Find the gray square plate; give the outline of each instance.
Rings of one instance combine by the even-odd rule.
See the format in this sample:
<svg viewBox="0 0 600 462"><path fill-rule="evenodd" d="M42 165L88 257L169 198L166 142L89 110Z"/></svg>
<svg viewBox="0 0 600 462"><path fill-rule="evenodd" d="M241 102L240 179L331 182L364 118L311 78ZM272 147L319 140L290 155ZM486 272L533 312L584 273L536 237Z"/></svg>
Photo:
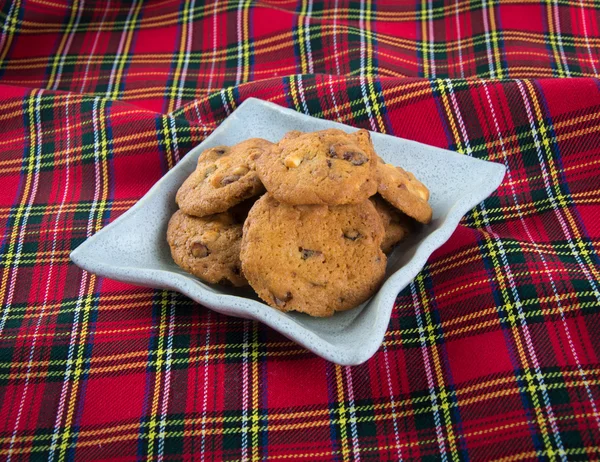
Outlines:
<svg viewBox="0 0 600 462"><path fill-rule="evenodd" d="M289 130L313 131L336 127L348 132L355 131L353 127L330 121L317 119L274 104L251 98L247 100L233 113L202 143L191 151L127 212L86 241L71 253L71 259L80 267L98 275L142 286L175 290L220 313L261 321L325 359L344 365L357 365L369 359L379 348L383 340L396 296L419 272L432 252L448 240L464 214L487 197L500 185L505 173L505 166L391 136L371 133L377 153L386 161L401 166L414 173L431 191L430 203L433 209L433 221L395 249L388 259L386 281L374 297L359 307L327 318L312 318L304 314L280 312L262 303L250 289L229 289L204 283L180 269L172 260L166 238L167 222L176 209L175 196L180 185L195 168L198 156L206 149L218 145L232 145L251 137L260 137L276 142Z"/></svg>

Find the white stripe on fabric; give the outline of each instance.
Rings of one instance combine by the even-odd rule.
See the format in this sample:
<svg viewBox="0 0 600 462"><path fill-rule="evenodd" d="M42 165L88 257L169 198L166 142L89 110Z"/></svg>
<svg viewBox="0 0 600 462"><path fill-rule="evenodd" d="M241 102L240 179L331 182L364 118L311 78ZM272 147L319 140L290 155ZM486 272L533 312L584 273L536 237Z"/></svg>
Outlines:
<svg viewBox="0 0 600 462"><path fill-rule="evenodd" d="M248 420L248 410L250 406L249 391L249 375L250 371L249 362L249 331L250 321L244 320L243 342L242 355L243 360L242 365L242 427L241 429L242 433L241 437L242 441L242 461L248 461L249 440L248 435L249 429Z"/></svg>
<svg viewBox="0 0 600 462"><path fill-rule="evenodd" d="M585 9L584 5L583 0L580 0L579 3L581 10L582 26L586 43L588 54L593 70L594 74L597 74L597 70L594 62L594 58L592 54L592 50L590 46L588 33L587 26L587 19L585 13Z"/></svg>
<svg viewBox="0 0 600 462"><path fill-rule="evenodd" d="M109 79L106 92L106 97L110 98L113 91L113 87L115 83L115 79L118 67L120 63L121 54L123 50L129 31L131 20L137 5L137 0L133 0L127 15L123 31L121 35L117 51Z"/></svg>
<svg viewBox="0 0 600 462"><path fill-rule="evenodd" d="M554 20L557 38L556 39L558 45L561 58L567 77L571 77L571 74L566 56L564 50L562 39L560 20L560 15L558 6L558 2L557 4L556 0L553 6L554 14Z"/></svg>
<svg viewBox="0 0 600 462"><path fill-rule="evenodd" d="M209 363L210 330L211 322L211 311L207 309L207 314L206 331L204 368L203 369L204 373L203 388L202 414L201 429L201 441L200 460L204 462L206 433L205 431L206 427L207 413L208 389Z"/></svg>
<svg viewBox="0 0 600 462"><path fill-rule="evenodd" d="M58 86L66 58L68 54L75 35L81 19L84 7L85 0L81 0L78 7L77 15L68 38L66 43L54 78L54 83L51 90L56 90Z"/></svg>
<svg viewBox="0 0 600 462"><path fill-rule="evenodd" d="M182 71L180 75L180 78L178 94L176 101L175 108L178 108L181 104L183 92L185 85L185 81L187 74L193 39L194 14L193 14L195 7L195 0L191 0L189 12L188 25L186 41L186 45L185 54Z"/></svg>
<svg viewBox="0 0 600 462"><path fill-rule="evenodd" d="M237 19L237 29L238 51L238 61L236 77L236 81L235 85L241 84L242 74L244 43L242 29L242 21L244 5L245 0L239 0L238 6Z"/></svg>
<svg viewBox="0 0 600 462"><path fill-rule="evenodd" d="M213 39L213 46L211 58L211 66L207 88L207 94L209 94L212 87L213 78L216 59L217 45L217 19L218 17L217 12L218 0L214 0L213 17L213 25L212 29ZM198 113L198 118L200 122L200 116ZM197 103L196 108L197 110Z"/></svg>
<svg viewBox="0 0 600 462"><path fill-rule="evenodd" d="M333 40L334 52L334 56L336 67L336 71L339 76L341 73L338 53L337 42L337 18L338 0L334 0L333 17Z"/></svg>
<svg viewBox="0 0 600 462"><path fill-rule="evenodd" d="M459 0L455 0L455 14L456 22L457 42L457 46L459 59L459 63L461 78L465 78L463 58L462 54L461 33L460 21L459 6Z"/></svg>
<svg viewBox="0 0 600 462"><path fill-rule="evenodd" d="M366 56L365 24L364 15L364 0L360 0L360 5L359 20L360 36L360 78L359 76L361 92L363 96L363 100L370 124L373 131L377 131L377 125L372 113L371 105L369 99L365 76Z"/></svg>
<svg viewBox="0 0 600 462"><path fill-rule="evenodd" d="M386 372L387 384L388 388L393 422L394 434L394 438L397 452L398 456L398 460L403 460L402 456L401 445L399 435L399 431L397 421L396 407L395 403L393 385L392 383L390 369L388 355L388 350L384 342L382 346L383 350L384 363Z"/></svg>
<svg viewBox="0 0 600 462"><path fill-rule="evenodd" d="M312 12L313 5L312 0L308 0L308 5L306 13L304 17L304 27L305 37L306 49L308 68L308 73L314 73L313 59L312 54L310 32L310 20Z"/></svg>
<svg viewBox="0 0 600 462"><path fill-rule="evenodd" d="M485 40L488 60L490 73L490 78L496 78L496 73L493 54L491 47L491 40L489 22L487 9L488 5L486 0L482 0L482 12L484 28L485 36Z"/></svg>
<svg viewBox="0 0 600 462"><path fill-rule="evenodd" d="M82 81L82 85L80 91L83 93L85 89L85 84L86 84L92 59L95 53L99 38L100 35L103 30L104 25L108 11L110 8L111 0L106 0L106 5L98 30L96 33L92 48L89 54L89 56L84 73Z"/></svg>

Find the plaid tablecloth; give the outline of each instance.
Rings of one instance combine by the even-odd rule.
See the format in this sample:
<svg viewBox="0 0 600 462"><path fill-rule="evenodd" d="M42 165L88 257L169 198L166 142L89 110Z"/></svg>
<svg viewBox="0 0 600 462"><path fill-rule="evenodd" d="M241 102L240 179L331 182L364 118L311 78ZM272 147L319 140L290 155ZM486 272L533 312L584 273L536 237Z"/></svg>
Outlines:
<svg viewBox="0 0 600 462"><path fill-rule="evenodd" d="M600 6L596 0L345 1L280 0L203 2L194 0L5 0L0 3L0 449L0 459L21 460L265 460L379 460L423 458L429 460L575 460L600 458L600 81ZM68 261L70 251L133 205L160 177L250 95L300 111L506 164L508 172L499 190L465 217L449 242L436 252L414 282L398 295L384 343L372 360L358 367L340 367L320 359L261 324L218 315L176 293L135 287L86 273Z"/></svg>

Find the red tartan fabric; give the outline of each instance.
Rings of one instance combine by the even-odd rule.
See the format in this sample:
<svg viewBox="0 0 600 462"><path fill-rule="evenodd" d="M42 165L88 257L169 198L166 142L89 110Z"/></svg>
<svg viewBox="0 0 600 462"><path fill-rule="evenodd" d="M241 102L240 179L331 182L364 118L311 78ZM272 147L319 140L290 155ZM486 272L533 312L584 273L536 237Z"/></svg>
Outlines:
<svg viewBox="0 0 600 462"><path fill-rule="evenodd" d="M293 458L308 460L587 460L600 458L600 217L600 69L598 3L589 0L436 2L295 1L281 0L200 3L194 0L108 1L15 0L0 2L0 417L0 458L11 460L283 460ZM383 346L370 361L357 367L342 367L326 362L264 326L217 314L176 293L135 287L86 273L68 261L69 252L133 205L169 169L248 97L257 97L310 114L504 163L508 172L498 192L469 212L447 244L437 251L411 285L399 293Z"/></svg>

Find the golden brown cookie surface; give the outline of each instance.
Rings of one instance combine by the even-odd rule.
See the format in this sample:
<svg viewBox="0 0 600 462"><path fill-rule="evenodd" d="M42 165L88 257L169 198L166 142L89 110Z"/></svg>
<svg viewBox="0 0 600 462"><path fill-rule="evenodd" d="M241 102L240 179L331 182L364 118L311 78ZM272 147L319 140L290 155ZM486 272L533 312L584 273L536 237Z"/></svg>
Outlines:
<svg viewBox="0 0 600 462"><path fill-rule="evenodd" d="M392 250L394 246L405 238L410 232L411 227L410 218L386 202L379 194L370 198L379 214L383 224L385 232L381 247L383 252L387 254Z"/></svg>
<svg viewBox="0 0 600 462"><path fill-rule="evenodd" d="M184 182L177 193L176 200L181 210L187 214L200 217L225 211L246 199L257 195L263 192L264 188L255 170L255 160L273 145L264 139L255 138L237 144L231 147L220 146L207 150L200 155L196 169Z"/></svg>
<svg viewBox="0 0 600 462"><path fill-rule="evenodd" d="M228 212L207 216L202 218L190 216L179 210L171 217L168 227L167 240L171 249L172 256L176 264L186 271L207 282L240 287L248 284L241 271L240 252L240 247L242 235L242 223L235 219L233 214Z"/></svg>
<svg viewBox="0 0 600 462"><path fill-rule="evenodd" d="M355 307L373 295L383 280L387 260L380 248L384 233L380 217L372 203L366 200L358 204L336 206L310 205L293 206L278 202L268 193L259 199L252 208L244 225L241 253L243 271L250 284L262 299L271 306L282 311L299 311L318 317L330 316L336 311L342 311Z"/></svg>
<svg viewBox="0 0 600 462"><path fill-rule="evenodd" d="M424 184L417 180L413 174L391 164L380 162L377 165L378 193L388 202L402 212L420 222L426 224L430 222L432 217L432 209L428 203L429 195L429 191Z"/></svg>
<svg viewBox="0 0 600 462"><path fill-rule="evenodd" d="M376 179L376 158L368 132L364 130L349 134L337 129L330 129L310 133L290 132L271 150L269 155L262 156L257 160L256 167L261 180L271 195L279 201L294 205L307 204L336 205L362 202L375 193L377 188Z"/></svg>

